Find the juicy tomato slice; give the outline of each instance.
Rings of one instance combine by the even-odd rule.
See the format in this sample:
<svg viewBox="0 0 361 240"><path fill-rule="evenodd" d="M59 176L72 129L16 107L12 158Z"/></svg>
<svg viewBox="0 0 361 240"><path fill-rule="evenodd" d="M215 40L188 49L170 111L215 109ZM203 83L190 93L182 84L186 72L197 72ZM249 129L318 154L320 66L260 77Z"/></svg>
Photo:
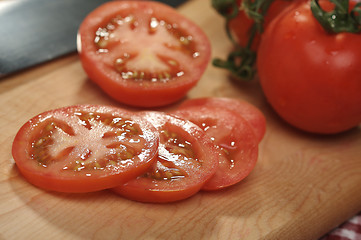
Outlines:
<svg viewBox="0 0 361 240"><path fill-rule="evenodd" d="M159 136L152 125L130 112L114 107L90 105L76 105L53 110L37 115L22 126L14 140L12 149L13 157L20 172L30 183L43 189L64 192L89 192L114 187L133 178L146 171L153 161L158 147Z"/></svg>
<svg viewBox="0 0 361 240"><path fill-rule="evenodd" d="M99 85L105 92L118 101L129 105L145 107L161 106L175 102L184 96L198 81L208 65L211 49L209 40L205 33L195 24L172 8L162 3L149 1L111 1L94 10L85 18L78 31L78 51L83 67L89 78Z"/></svg>
<svg viewBox="0 0 361 240"><path fill-rule="evenodd" d="M215 175L201 188L204 190L215 190L227 187L236 184L248 176L255 166L258 158L258 142L252 128L247 121L238 114L224 108L214 106L206 105L201 106L193 105L194 106L184 107L174 112L174 114L189 120L200 126L213 141L218 150L219 165Z"/></svg>
<svg viewBox="0 0 361 240"><path fill-rule="evenodd" d="M266 131L266 119L264 115L258 108L251 104L246 101L237 99L227 98L197 98L195 99L190 99L186 101L179 105L179 109L192 107L207 108L211 108L215 107L220 108L224 108L241 115L251 126L259 143L263 138Z"/></svg>
<svg viewBox="0 0 361 240"><path fill-rule="evenodd" d="M145 202L171 202L185 199L193 195L199 191L208 179L209 180L214 174L218 165L218 153L213 143L203 130L191 122L162 113L156 112L148 112L143 115L156 126L160 135L160 140L157 160L147 172L123 185L113 188L115 192L127 198L138 201Z"/></svg>

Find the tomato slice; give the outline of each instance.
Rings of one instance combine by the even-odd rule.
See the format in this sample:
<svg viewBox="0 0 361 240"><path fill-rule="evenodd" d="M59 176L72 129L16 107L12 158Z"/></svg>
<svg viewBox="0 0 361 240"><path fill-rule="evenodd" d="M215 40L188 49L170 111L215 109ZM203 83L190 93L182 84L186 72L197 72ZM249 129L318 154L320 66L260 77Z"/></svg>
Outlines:
<svg viewBox="0 0 361 240"><path fill-rule="evenodd" d="M205 104L204 106L194 105L186 107L184 106L173 113L191 121L202 128L206 133L211 138L218 149L219 155L218 154L219 164L216 174L201 188L204 190L215 190L227 187L236 184L248 176L255 166L258 158L258 141L252 128L246 120L240 115L225 108Z"/></svg>
<svg viewBox="0 0 361 240"><path fill-rule="evenodd" d="M199 80L209 63L211 49L209 40L205 33L194 23L179 13L174 9L162 3L149 1L111 1L97 8L85 18L78 31L78 50L82 65L89 78L97 84L109 95L120 102L135 106L148 107L160 106L172 103L183 97Z"/></svg>
<svg viewBox="0 0 361 240"><path fill-rule="evenodd" d="M214 174L218 165L218 153L213 143L201 128L188 121L168 115L164 113L154 112L148 112L143 115L153 123L158 130L160 135L160 141L157 160L147 172L125 184L112 189L117 193L130 199L142 202L171 202L185 199L193 195L199 191L208 179L209 180Z"/></svg>
<svg viewBox="0 0 361 240"><path fill-rule="evenodd" d="M20 172L30 183L43 189L64 192L89 192L114 187L133 178L146 171L153 161L158 147L159 136L152 125L129 111L107 106L85 105L76 105L53 110L37 115L22 126L14 140L12 149L13 157Z"/></svg>
<svg viewBox="0 0 361 240"><path fill-rule="evenodd" d="M266 120L263 114L258 108L251 104L243 100L228 98L212 98L202 98L190 99L180 104L179 109L191 107L195 107L206 108L211 107L224 108L236 113L240 114L252 127L258 141L259 143L263 138L266 131Z"/></svg>

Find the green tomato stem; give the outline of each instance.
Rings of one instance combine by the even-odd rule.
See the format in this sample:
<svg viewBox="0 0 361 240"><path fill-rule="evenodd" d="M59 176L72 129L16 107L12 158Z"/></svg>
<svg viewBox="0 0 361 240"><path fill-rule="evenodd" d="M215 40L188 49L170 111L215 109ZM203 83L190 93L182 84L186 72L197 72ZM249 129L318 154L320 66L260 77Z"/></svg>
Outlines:
<svg viewBox="0 0 361 240"><path fill-rule="evenodd" d="M241 6L239 7L236 0L212 0L212 5L217 11L221 15L226 18L226 25L225 27L227 35L235 47L235 50L228 55L227 60L222 60L218 58L213 60L213 65L222 68L229 70L235 76L242 80L252 80L256 71L254 67L256 59L256 52L251 49L256 34L263 32L263 25L264 17L269 7L274 0L243 0ZM255 21L251 28L246 46L240 46L234 39L229 27L229 22L239 14L239 11L245 11L245 14Z"/></svg>
<svg viewBox="0 0 361 240"><path fill-rule="evenodd" d="M361 33L361 3L356 4L349 13L349 0L330 0L330 2L334 3L335 7L333 11L328 12L322 9L319 3L319 0L311 0L311 10L314 16L325 30L326 31L331 34L335 34L343 32L356 33Z"/></svg>

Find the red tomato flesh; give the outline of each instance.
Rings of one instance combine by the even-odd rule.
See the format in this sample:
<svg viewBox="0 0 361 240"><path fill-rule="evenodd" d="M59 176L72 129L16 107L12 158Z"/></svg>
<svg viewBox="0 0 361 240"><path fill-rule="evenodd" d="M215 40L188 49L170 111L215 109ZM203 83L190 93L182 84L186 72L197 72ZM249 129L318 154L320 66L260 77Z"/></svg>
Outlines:
<svg viewBox="0 0 361 240"><path fill-rule="evenodd" d="M171 202L185 199L193 195L199 191L205 183L208 180L213 176L218 166L218 153L209 137L196 125L188 121L162 113L156 112L147 112L142 115L153 123L158 130L160 135L160 141L157 160L146 173L130 181L123 185L113 188L114 192L129 199L144 202Z"/></svg>
<svg viewBox="0 0 361 240"><path fill-rule="evenodd" d="M245 119L249 123L253 130L259 143L263 138L266 131L266 120L263 114L258 108L251 104L243 100L228 98L209 98L200 98L190 99L186 101L179 105L179 109L192 107L207 108L211 108L215 107L220 108L224 108L238 114Z"/></svg>
<svg viewBox="0 0 361 240"><path fill-rule="evenodd" d="M78 50L83 67L89 78L97 84L109 95L120 102L135 106L148 107L160 106L172 103L180 99L198 82L206 68L210 59L210 43L205 33L195 24L172 8L162 3L149 1L111 1L94 10L84 20L79 29L78 36Z"/></svg>
<svg viewBox="0 0 361 240"><path fill-rule="evenodd" d="M64 192L89 192L114 187L139 175L147 169L155 158L159 138L153 126L130 112L117 108L104 106L86 105L77 105L58 109L42 113L36 116L23 125L15 137L12 149L13 157L20 172L30 183L43 189Z"/></svg>
<svg viewBox="0 0 361 240"><path fill-rule="evenodd" d="M213 141L218 150L218 157L219 165L216 174L203 186L202 190L215 190L227 187L236 184L248 176L255 166L258 156L258 141L252 128L246 120L238 114L224 108L205 104L202 107L201 105L185 106L174 112L174 114L189 120L200 126Z"/></svg>

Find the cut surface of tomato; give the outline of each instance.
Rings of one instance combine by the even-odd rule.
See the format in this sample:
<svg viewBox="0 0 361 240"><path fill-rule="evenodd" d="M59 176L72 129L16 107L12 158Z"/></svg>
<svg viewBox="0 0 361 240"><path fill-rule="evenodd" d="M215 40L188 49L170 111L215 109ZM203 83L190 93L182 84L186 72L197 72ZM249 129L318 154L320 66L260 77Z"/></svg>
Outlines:
<svg viewBox="0 0 361 240"><path fill-rule="evenodd" d="M143 114L149 121L153 123L158 130L160 135L160 140L157 160L148 171L135 179L113 189L117 193L129 199L144 202L171 202L185 199L193 195L199 191L205 183L208 180L213 176L218 166L218 153L213 143L201 128L190 122L164 113L156 112L148 112Z"/></svg>
<svg viewBox="0 0 361 240"><path fill-rule="evenodd" d="M193 107L205 108L210 107L224 108L241 115L251 126L259 142L263 139L266 131L266 120L264 115L258 108L244 100L235 99L231 98L226 98L207 97L201 98L190 99L183 102L179 105L178 109Z"/></svg>
<svg viewBox="0 0 361 240"><path fill-rule="evenodd" d="M39 114L24 124L15 137L12 149L13 157L20 172L30 183L43 189L64 192L89 192L114 187L139 175L149 167L154 159L158 145L159 137L152 125L128 111L108 106L84 105L76 105L53 110Z"/></svg>
<svg viewBox="0 0 361 240"><path fill-rule="evenodd" d="M174 114L189 120L200 126L213 141L218 150L219 165L216 174L201 188L204 190L215 190L227 187L236 184L248 176L255 166L258 158L258 141L252 128L247 121L238 114L224 108L208 105L207 104L202 106L198 105L194 105L187 107L183 106L182 108L175 111Z"/></svg>
<svg viewBox="0 0 361 240"><path fill-rule="evenodd" d="M149 1L111 1L94 10L85 18L78 31L78 51L83 67L89 78L97 84L109 95L120 102L130 105L144 107L160 106L172 103L183 97L199 80L206 68L210 59L210 43L205 33L195 24L172 8L162 3Z"/></svg>

